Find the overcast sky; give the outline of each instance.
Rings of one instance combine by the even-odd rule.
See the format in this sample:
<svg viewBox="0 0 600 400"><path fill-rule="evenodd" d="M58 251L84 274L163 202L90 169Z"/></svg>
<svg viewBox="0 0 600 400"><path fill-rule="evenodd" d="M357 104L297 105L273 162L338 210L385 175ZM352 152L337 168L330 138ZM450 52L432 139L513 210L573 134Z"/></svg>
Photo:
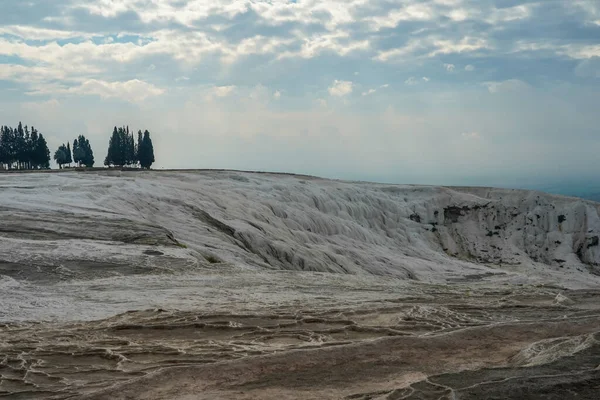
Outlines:
<svg viewBox="0 0 600 400"><path fill-rule="evenodd" d="M299 172L337 178L414 183L466 184L506 184L597 175L600 160L600 1L596 0L246 0L0 0L0 124L14 126L20 120L41 130L52 149L82 133L90 138L98 166L102 164L112 126L128 124L131 128L151 130L158 168L227 168Z"/></svg>

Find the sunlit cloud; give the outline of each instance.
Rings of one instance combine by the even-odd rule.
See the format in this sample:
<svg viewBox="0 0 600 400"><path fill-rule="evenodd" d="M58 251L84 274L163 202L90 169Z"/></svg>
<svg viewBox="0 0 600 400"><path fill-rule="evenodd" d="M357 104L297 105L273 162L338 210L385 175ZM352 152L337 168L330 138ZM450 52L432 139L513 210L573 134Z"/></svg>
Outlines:
<svg viewBox="0 0 600 400"><path fill-rule="evenodd" d="M345 81L335 80L328 90L329 94L332 96L342 97L350 94L353 90L353 83L350 81Z"/></svg>

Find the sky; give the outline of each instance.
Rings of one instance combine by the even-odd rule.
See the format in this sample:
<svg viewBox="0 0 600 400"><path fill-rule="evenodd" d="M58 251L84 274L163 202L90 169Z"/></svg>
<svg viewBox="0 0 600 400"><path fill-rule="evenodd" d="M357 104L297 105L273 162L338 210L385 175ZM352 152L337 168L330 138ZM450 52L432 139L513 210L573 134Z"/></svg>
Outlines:
<svg viewBox="0 0 600 400"><path fill-rule="evenodd" d="M448 184L525 185L554 180L588 179L595 176L600 164L600 1L594 0L145 0L0 0L0 125L32 124L47 137L52 153L61 144L83 133L91 142L98 166L102 164L114 125L151 131L158 168L222 168L295 172L335 178L398 183Z"/></svg>

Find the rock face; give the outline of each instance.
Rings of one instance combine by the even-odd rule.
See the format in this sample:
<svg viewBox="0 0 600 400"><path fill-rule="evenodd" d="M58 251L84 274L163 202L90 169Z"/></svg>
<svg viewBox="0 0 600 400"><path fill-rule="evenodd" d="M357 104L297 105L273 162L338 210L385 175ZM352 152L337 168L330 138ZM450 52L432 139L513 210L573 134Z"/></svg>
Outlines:
<svg viewBox="0 0 600 400"><path fill-rule="evenodd" d="M597 283L600 261L600 232L599 203L528 191L482 188L459 188L389 185L333 181L301 176L208 171L171 173L149 172L127 172L0 175L0 233L5 239L0 247L0 265L22 265L19 276L27 277L26 266L34 268L62 265L75 262L120 264L142 268L164 268L166 256L174 268L189 268L217 260L251 268L361 274L388 275L405 279L439 283L496 275L529 277L535 275L575 284ZM163 252L158 259L152 251Z"/></svg>

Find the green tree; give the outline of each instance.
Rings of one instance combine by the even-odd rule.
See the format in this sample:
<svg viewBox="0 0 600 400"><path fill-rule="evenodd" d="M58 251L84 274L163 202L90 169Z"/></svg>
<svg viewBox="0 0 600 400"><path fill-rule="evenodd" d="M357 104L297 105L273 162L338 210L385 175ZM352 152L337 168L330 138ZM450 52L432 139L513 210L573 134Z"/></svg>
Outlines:
<svg viewBox="0 0 600 400"><path fill-rule="evenodd" d="M67 152L67 156L66 163L70 165L73 161L70 145L69 141L68 143L67 141L67 149L66 147Z"/></svg>
<svg viewBox="0 0 600 400"><path fill-rule="evenodd" d="M11 141L12 129L7 126L2 126L0 130L0 164L6 164L8 168L10 168L11 162Z"/></svg>
<svg viewBox="0 0 600 400"><path fill-rule="evenodd" d="M79 163L84 165L87 167L93 167L94 163L95 163L93 151L89 142L89 140L82 135L79 135L77 143L78 143L78 157Z"/></svg>
<svg viewBox="0 0 600 400"><path fill-rule="evenodd" d="M153 146L149 131L145 130L140 148L139 149L139 159L141 167L149 170L151 166L155 161Z"/></svg>
<svg viewBox="0 0 600 400"><path fill-rule="evenodd" d="M38 167L45 169L50 169L50 151L47 145L47 143L43 135L39 133L37 144L35 148L35 157Z"/></svg>
<svg viewBox="0 0 600 400"><path fill-rule="evenodd" d="M74 140L73 149L74 160L79 166L84 165L87 167L93 167L94 163L94 157L92 149L88 139L86 139L84 135L79 135L79 137Z"/></svg>
<svg viewBox="0 0 600 400"><path fill-rule="evenodd" d="M25 131L21 122L19 122L16 132L16 135L14 136L15 142L14 141L16 159L17 163L17 168L22 170L25 166L25 164L27 157L27 148L26 144Z"/></svg>
<svg viewBox="0 0 600 400"><path fill-rule="evenodd" d="M122 165L121 148L121 139L118 128L115 126L111 137L109 141L109 145L106 158L105 157L104 165L109 166L115 166Z"/></svg>
<svg viewBox="0 0 600 400"><path fill-rule="evenodd" d="M59 169L62 169L62 166L67 163L67 156L68 158L67 152L67 148L63 143L56 151L54 154L54 159L59 166Z"/></svg>
<svg viewBox="0 0 600 400"><path fill-rule="evenodd" d="M136 163L137 165L140 161L140 149L142 146L143 135L141 130L138 130L138 132L137 145L135 151L136 159Z"/></svg>
<svg viewBox="0 0 600 400"><path fill-rule="evenodd" d="M39 138L38 131L32 126L31 130L30 141L29 145L30 153L29 157L31 165L31 168L35 169L39 169L39 164L36 158L36 148L38 145Z"/></svg>
<svg viewBox="0 0 600 400"><path fill-rule="evenodd" d="M133 165L137 164L137 158L135 146L135 141L134 136L132 130L131 135L128 135L128 163L129 165Z"/></svg>
<svg viewBox="0 0 600 400"><path fill-rule="evenodd" d="M81 158L81 154L79 148L78 141L76 138L73 142L72 152L73 158L73 162L75 162L79 167L81 164L80 160Z"/></svg>
<svg viewBox="0 0 600 400"><path fill-rule="evenodd" d="M0 164L5 164L7 168L28 169L49 168L50 154L46 142L41 134L32 126L31 130L20 122L16 129L5 126L1 127L0 132Z"/></svg>

